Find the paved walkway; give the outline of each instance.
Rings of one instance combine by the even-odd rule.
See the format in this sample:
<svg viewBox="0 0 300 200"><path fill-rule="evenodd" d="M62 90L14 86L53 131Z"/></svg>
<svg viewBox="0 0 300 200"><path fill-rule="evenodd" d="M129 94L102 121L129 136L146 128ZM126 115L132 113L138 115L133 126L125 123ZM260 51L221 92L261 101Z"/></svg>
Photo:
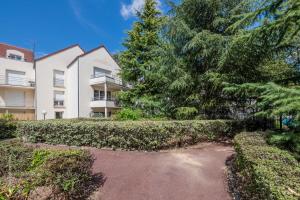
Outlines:
<svg viewBox="0 0 300 200"><path fill-rule="evenodd" d="M92 149L91 151L96 158L93 169L95 173L102 172L105 178L105 182L98 192L94 196L95 199L108 200L227 200L231 199L227 191L225 171L225 162L228 157L234 153L232 147L211 143L205 143L188 149L173 150L164 152L153 152L149 153L143 152L133 152L113 151Z"/></svg>

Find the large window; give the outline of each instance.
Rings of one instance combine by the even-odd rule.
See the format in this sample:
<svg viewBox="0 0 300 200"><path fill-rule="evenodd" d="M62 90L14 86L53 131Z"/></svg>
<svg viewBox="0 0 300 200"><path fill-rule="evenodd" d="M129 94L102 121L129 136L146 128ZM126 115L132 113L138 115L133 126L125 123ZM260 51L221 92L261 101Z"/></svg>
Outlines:
<svg viewBox="0 0 300 200"><path fill-rule="evenodd" d="M62 91L54 91L54 106L57 107L63 107L64 105L64 92Z"/></svg>
<svg viewBox="0 0 300 200"><path fill-rule="evenodd" d="M25 72L19 71L7 70L6 73L6 84L12 85L16 85L25 86L26 84L26 79Z"/></svg>
<svg viewBox="0 0 300 200"><path fill-rule="evenodd" d="M13 91L6 90L5 92L5 96L6 106L11 107L25 107L25 92L21 91L17 91L16 89L16 91L12 90Z"/></svg>
<svg viewBox="0 0 300 200"><path fill-rule="evenodd" d="M54 74L52 75L54 75L53 80L54 78L54 86L57 87L64 87L64 71L54 70Z"/></svg>
<svg viewBox="0 0 300 200"><path fill-rule="evenodd" d="M94 71L93 78L95 78L107 75L109 75L107 76L111 75L111 71L96 67L94 67Z"/></svg>
<svg viewBox="0 0 300 200"><path fill-rule="evenodd" d="M93 101L105 100L105 92L101 90L94 90L94 94ZM109 101L113 100L112 93L111 91L107 91L107 100Z"/></svg>

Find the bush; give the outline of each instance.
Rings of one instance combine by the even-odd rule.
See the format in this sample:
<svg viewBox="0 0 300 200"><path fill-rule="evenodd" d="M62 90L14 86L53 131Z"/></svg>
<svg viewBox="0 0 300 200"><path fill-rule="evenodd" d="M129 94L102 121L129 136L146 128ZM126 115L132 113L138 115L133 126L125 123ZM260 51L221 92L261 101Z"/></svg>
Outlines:
<svg viewBox="0 0 300 200"><path fill-rule="evenodd" d="M33 148L27 147L24 146L20 140L12 140L3 142L5 141L0 142L0 177L8 175L9 169L11 173L18 173L18 172L26 170L30 164L31 160L31 156L33 152Z"/></svg>
<svg viewBox="0 0 300 200"><path fill-rule="evenodd" d="M275 145L280 148L285 149L291 152L297 160L300 160L300 135L299 133L287 132L285 133L271 132L268 136L267 140L268 144Z"/></svg>
<svg viewBox="0 0 300 200"><path fill-rule="evenodd" d="M129 108L124 108L116 114L115 119L118 120L137 120L142 118L142 111L140 110L133 110Z"/></svg>
<svg viewBox="0 0 300 200"><path fill-rule="evenodd" d="M181 107L177 109L176 114L176 119L183 120L189 120L194 119L198 112L198 110L194 107Z"/></svg>
<svg viewBox="0 0 300 200"><path fill-rule="evenodd" d="M134 150L155 150L175 146L182 146L188 144L193 144L202 141L210 141L219 139L225 136L231 136L235 129L236 125L235 121L225 121L221 120L209 121L126 121L122 122L118 121L105 122L77 122L77 123L61 120L63 121L46 121L24 122L19 123L17 132L19 136L24 138L31 142L45 142L51 144L61 144L81 146L104 147L120 148Z"/></svg>
<svg viewBox="0 0 300 200"><path fill-rule="evenodd" d="M237 154L236 165L245 182L245 188L249 195L250 199L294 200L300 199L300 165L291 154L287 151L282 150L276 147L270 146L267 144L263 135L256 133L243 133L236 136L234 140L234 144Z"/></svg>
<svg viewBox="0 0 300 200"><path fill-rule="evenodd" d="M83 199L87 197L88 188L92 178L92 173L91 171L93 160L91 156L88 152L80 150L60 150L38 149L25 145L17 139L12 141L4 141L0 142L0 152L1 156L0 165L1 169L0 186L0 199L27 199L39 187L50 188L51 194L49 194L51 199L56 196L63 197L57 199ZM39 194L43 196L44 194Z"/></svg>
<svg viewBox="0 0 300 200"><path fill-rule="evenodd" d="M0 139L13 138L15 135L16 126L16 122L11 121L6 119L0 119Z"/></svg>

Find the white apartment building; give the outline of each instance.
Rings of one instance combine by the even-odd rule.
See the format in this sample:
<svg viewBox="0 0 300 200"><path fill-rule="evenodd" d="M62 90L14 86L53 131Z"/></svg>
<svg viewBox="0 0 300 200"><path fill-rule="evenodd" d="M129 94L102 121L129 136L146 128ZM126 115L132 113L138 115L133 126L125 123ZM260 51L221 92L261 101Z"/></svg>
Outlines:
<svg viewBox="0 0 300 200"><path fill-rule="evenodd" d="M35 119L39 120L44 119L70 118L89 117L109 117L116 112L119 108L115 100L116 93L124 88L123 84L118 75L120 68L104 46L98 47L90 51L86 52L77 44L50 54L35 60L25 57L25 51L30 52L30 51L8 45L5 48L1 48L6 51L5 55L0 53L0 70L3 80L0 85L0 102L1 108L0 113L8 112L13 114L20 119Z"/></svg>

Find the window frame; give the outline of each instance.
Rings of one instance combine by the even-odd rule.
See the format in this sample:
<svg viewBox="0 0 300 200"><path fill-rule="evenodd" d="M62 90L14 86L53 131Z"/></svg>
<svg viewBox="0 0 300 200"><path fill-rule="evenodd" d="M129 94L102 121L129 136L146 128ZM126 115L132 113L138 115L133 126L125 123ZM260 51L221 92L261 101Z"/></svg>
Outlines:
<svg viewBox="0 0 300 200"><path fill-rule="evenodd" d="M53 86L56 87L64 88L65 86L65 72L61 70L58 70L54 69L53 72ZM63 78L61 79L57 78L56 75L58 74L63 76ZM60 82L61 80L61 84Z"/></svg>

